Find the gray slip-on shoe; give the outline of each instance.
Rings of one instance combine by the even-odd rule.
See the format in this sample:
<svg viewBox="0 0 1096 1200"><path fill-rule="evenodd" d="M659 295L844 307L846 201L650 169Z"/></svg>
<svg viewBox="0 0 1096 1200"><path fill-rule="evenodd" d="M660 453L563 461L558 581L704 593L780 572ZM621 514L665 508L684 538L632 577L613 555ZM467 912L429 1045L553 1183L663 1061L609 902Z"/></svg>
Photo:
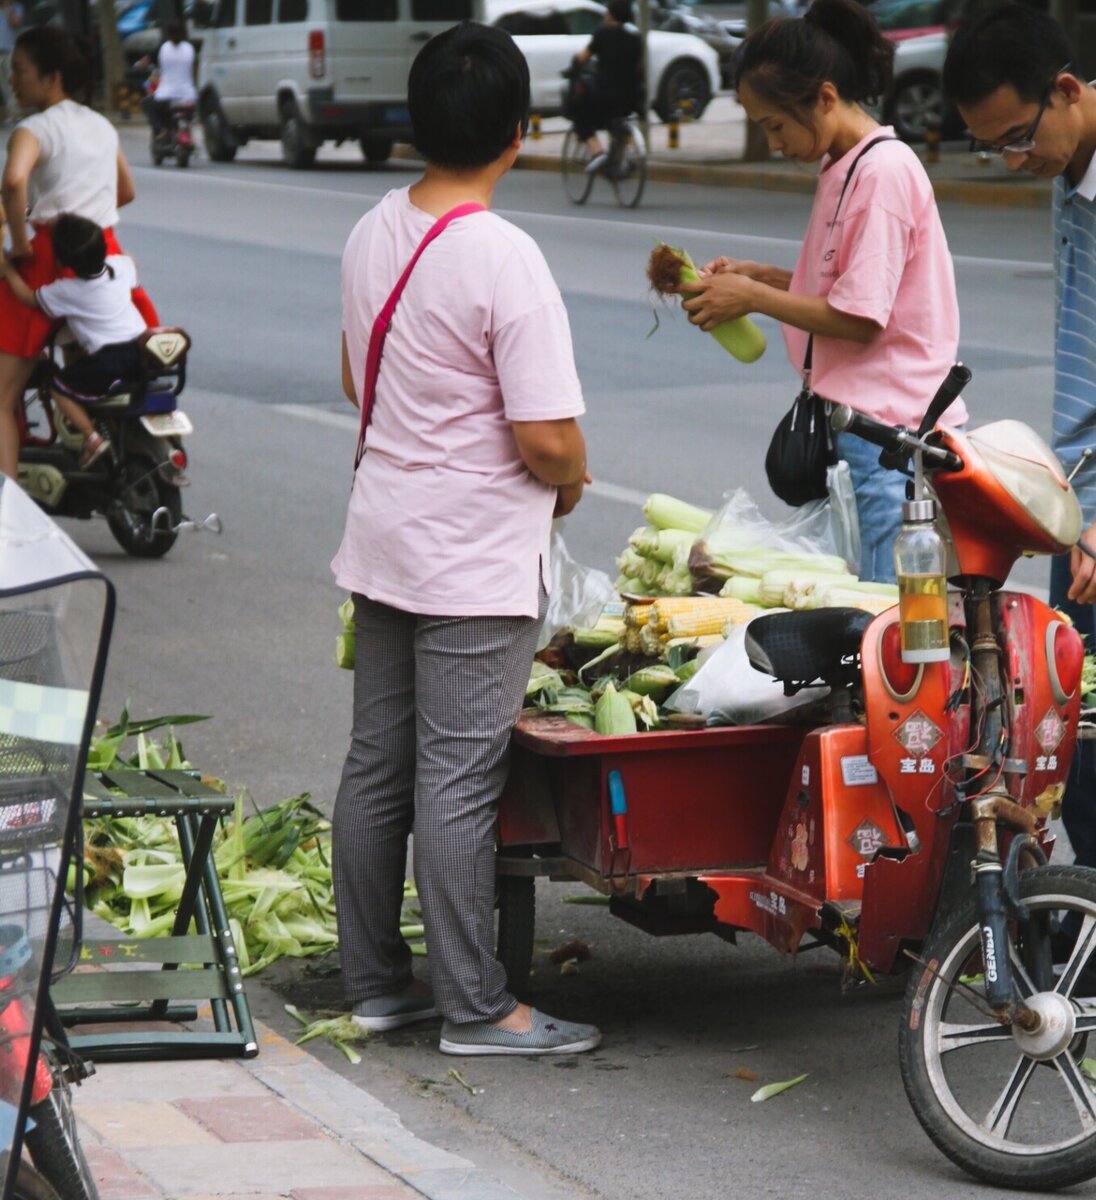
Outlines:
<svg viewBox="0 0 1096 1200"><path fill-rule="evenodd" d="M532 1009L532 1029L524 1033L504 1030L488 1022L453 1024L447 1020L443 1023L439 1047L442 1053L466 1056L489 1055L538 1055L576 1053L596 1048L601 1042L601 1032L594 1026L561 1020Z"/></svg>
<svg viewBox="0 0 1096 1200"><path fill-rule="evenodd" d="M432 993L412 994L405 990L399 993L376 997L360 1002L354 1006L351 1015L354 1024L372 1032L384 1032L438 1016Z"/></svg>

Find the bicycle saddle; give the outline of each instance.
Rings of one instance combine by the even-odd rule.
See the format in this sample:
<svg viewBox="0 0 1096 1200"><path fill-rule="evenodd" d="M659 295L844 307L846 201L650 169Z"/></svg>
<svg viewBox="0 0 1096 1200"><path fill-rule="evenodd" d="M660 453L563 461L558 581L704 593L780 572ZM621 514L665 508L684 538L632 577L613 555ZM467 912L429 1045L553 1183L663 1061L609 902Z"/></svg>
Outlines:
<svg viewBox="0 0 1096 1200"><path fill-rule="evenodd" d="M775 613L753 619L747 627L744 643L752 667L785 683L808 684L820 679L829 681L858 656L863 633L874 618L872 614L855 608L824 608L801 612Z"/></svg>

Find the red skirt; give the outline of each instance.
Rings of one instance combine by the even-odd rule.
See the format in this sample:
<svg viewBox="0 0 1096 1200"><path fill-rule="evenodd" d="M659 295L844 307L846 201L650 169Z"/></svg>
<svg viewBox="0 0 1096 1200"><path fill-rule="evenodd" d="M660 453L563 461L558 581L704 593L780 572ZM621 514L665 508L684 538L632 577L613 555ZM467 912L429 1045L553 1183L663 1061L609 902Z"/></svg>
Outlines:
<svg viewBox="0 0 1096 1200"><path fill-rule="evenodd" d="M6 280L0 279L0 352L26 359L37 358L62 322L47 317L41 310L24 305L14 294ZM66 276L71 277L72 272L61 267L54 257L50 226L36 226L31 243L31 257L16 263L19 273L28 286L35 290ZM159 325L159 319L155 308L143 288L139 287L132 292L134 303L148 326ZM122 253L111 228L103 231L109 256Z"/></svg>

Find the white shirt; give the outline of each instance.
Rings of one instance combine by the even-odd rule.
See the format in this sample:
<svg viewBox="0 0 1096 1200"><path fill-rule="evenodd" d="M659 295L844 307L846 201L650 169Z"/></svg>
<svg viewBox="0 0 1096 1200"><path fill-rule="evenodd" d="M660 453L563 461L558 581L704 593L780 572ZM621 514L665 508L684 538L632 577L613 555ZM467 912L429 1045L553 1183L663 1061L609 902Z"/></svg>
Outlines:
<svg viewBox="0 0 1096 1200"><path fill-rule="evenodd" d="M21 121L17 128L28 130L38 141L41 153L29 179L30 221L34 224L50 223L63 213L84 217L107 229L117 223L118 152L119 144L117 132L107 119L71 99L66 99Z"/></svg>
<svg viewBox="0 0 1096 1200"><path fill-rule="evenodd" d="M158 58L159 78L154 95L157 100L181 103L193 103L197 99L193 79L195 52L194 47L188 40L176 44L169 41L161 45Z"/></svg>
<svg viewBox="0 0 1096 1200"><path fill-rule="evenodd" d="M145 332L146 324L133 303L131 294L138 282L136 266L130 256L118 255L106 257L106 264L114 270L113 279L107 271L92 279L62 278L38 289L36 295L41 309L48 317L66 320L73 336L90 355L105 346L131 341Z"/></svg>

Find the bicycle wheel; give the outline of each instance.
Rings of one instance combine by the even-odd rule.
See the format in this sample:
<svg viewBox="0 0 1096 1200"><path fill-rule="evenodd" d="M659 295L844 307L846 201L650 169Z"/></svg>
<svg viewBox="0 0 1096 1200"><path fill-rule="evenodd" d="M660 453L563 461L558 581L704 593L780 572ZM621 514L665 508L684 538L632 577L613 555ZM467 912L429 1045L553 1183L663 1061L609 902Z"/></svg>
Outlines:
<svg viewBox="0 0 1096 1200"><path fill-rule="evenodd" d="M585 170L591 156L585 142L578 138L573 129L569 129L565 137L562 155L562 174L564 189L569 199L576 205L584 205L590 194L595 178Z"/></svg>
<svg viewBox="0 0 1096 1200"><path fill-rule="evenodd" d="M54 1067L55 1085L49 1095L29 1110L36 1127L25 1135L25 1143L35 1166L57 1193L61 1200L100 1200L92 1172L79 1143L69 1084L58 1067Z"/></svg>
<svg viewBox="0 0 1096 1200"><path fill-rule="evenodd" d="M614 149L608 170L619 205L634 209L639 203L645 187L647 174L647 161L646 148L642 132L638 124L628 121L622 124L619 135L619 144Z"/></svg>

